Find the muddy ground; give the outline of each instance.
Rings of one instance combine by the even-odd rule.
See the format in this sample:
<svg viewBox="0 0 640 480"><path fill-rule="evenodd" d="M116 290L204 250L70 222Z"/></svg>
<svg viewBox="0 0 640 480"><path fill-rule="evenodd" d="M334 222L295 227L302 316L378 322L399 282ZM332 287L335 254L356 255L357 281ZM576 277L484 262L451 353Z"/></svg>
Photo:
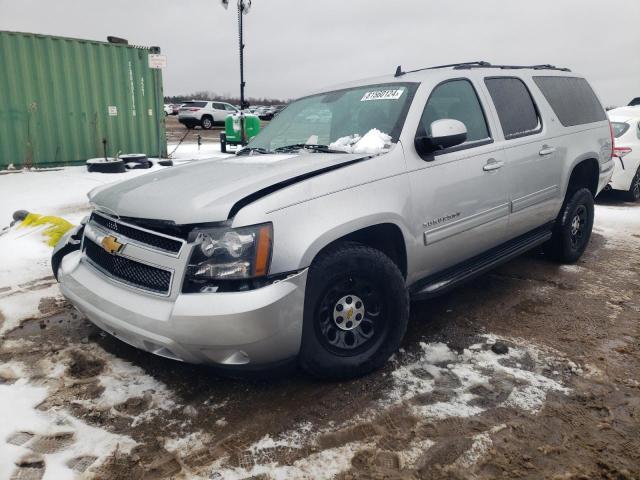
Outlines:
<svg viewBox="0 0 640 480"><path fill-rule="evenodd" d="M19 362L27 366L27 376L50 389L48 397L38 408L43 411L64 408L88 424L133 439L138 445L111 453L102 464L90 456L74 459L73 469L87 478L124 479L207 478L470 479L518 478L533 479L640 479L640 232L623 235L597 226L590 247L577 265L560 267L534 251L436 300L412 304L411 324L402 349L383 370L358 380L339 383L318 382L296 371L273 379L229 379L208 368L181 364L138 351L96 329L65 303L42 300L48 316L30 321L6 335L0 351L0 362ZM120 378L129 389L127 375L137 376L141 385L120 403L106 402L111 386L102 379L105 375ZM8 440L33 446L33 451L63 449L70 440L63 435L38 441L28 430ZM46 465L37 463L16 468L15 478L41 478ZM616 195L601 198L600 205L623 205ZM640 216L640 206L625 205ZM140 370L122 370L124 364ZM143 390L148 380L154 388ZM424 360L435 358L435 367ZM485 381L472 381L485 374Z"/></svg>

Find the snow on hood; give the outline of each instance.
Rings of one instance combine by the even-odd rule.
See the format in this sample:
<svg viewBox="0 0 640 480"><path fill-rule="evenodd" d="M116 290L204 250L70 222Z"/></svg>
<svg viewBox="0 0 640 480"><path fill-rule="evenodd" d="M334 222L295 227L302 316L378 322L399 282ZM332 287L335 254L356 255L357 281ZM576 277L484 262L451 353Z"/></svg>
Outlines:
<svg viewBox="0 0 640 480"><path fill-rule="evenodd" d="M379 154L391 147L391 136L375 128L370 130L362 137L358 134L342 137L329 145L329 148L336 150L344 151L348 153L365 154Z"/></svg>
<svg viewBox="0 0 640 480"><path fill-rule="evenodd" d="M335 153L305 153L295 155L266 154L206 160L161 170L90 192L89 198L92 203L124 217L167 220L182 224L222 221L226 220L234 204L257 191L300 176L333 167L359 159L363 155Z"/></svg>

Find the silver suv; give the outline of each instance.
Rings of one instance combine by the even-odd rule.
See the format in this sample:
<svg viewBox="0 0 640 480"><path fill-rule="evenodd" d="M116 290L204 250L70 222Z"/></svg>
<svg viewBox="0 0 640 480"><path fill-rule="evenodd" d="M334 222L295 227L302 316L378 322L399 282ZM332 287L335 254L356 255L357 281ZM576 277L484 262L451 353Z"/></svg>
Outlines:
<svg viewBox="0 0 640 480"><path fill-rule="evenodd" d="M164 357L231 368L261 368L296 359L307 372L326 378L346 378L361 375L380 367L401 344L409 317L410 299L429 299L539 245L558 262L575 262L587 247L594 219L594 198L609 181L613 170L611 129L604 109L584 77L553 66L513 67L476 62L404 72L338 86L291 102L250 144L234 156L170 168L90 192L94 210L86 222L58 243L51 261L63 294L96 325L127 343Z"/></svg>

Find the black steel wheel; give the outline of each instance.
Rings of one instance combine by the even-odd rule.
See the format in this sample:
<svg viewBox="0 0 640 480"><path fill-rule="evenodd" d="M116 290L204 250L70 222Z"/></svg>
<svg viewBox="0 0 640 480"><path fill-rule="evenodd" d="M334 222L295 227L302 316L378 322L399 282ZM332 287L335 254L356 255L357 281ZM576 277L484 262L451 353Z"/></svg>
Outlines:
<svg viewBox="0 0 640 480"><path fill-rule="evenodd" d="M353 355L365 350L382 336L388 327L388 320L389 314L385 310L386 304L383 294L375 283L365 278L351 274L346 274L341 278L337 279L337 284L328 287L317 311L317 316L314 324L319 331L317 333L321 341L328 350L340 356Z"/></svg>
<svg viewBox="0 0 640 480"><path fill-rule="evenodd" d="M590 190L585 187L567 195L565 202L554 227L552 238L543 246L546 254L553 259L562 263L575 263L583 254L590 240L594 219L594 199Z"/></svg>
<svg viewBox="0 0 640 480"><path fill-rule="evenodd" d="M397 350L406 330L409 314L409 298L402 273L391 259L378 250L364 245L348 242L332 248L318 256L309 269L306 287L302 342L299 359L302 367L308 372L321 378L342 379L360 376L378 368Z"/></svg>

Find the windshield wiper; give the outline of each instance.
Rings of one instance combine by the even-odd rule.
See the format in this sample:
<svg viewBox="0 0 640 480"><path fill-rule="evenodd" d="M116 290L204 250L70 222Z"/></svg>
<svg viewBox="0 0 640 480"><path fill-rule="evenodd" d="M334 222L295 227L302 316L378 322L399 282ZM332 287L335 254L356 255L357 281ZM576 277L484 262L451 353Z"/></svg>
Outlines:
<svg viewBox="0 0 640 480"><path fill-rule="evenodd" d="M271 153L270 151L264 148L260 147L245 147L238 151L236 155L244 155L255 152L258 153L262 154L266 154Z"/></svg>
<svg viewBox="0 0 640 480"><path fill-rule="evenodd" d="M289 152L289 151L305 149L323 153L346 153L345 151L339 150L335 150L326 145L308 144L301 144L296 144L288 145L280 147L274 149L273 152Z"/></svg>

